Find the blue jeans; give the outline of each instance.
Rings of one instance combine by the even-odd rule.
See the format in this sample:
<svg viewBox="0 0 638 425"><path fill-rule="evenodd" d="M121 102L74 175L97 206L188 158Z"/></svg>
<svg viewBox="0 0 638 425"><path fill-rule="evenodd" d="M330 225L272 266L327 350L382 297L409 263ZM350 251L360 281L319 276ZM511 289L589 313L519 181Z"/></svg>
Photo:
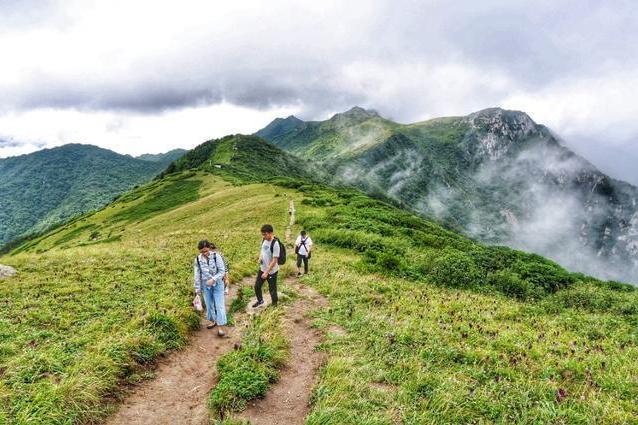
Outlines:
<svg viewBox="0 0 638 425"><path fill-rule="evenodd" d="M203 285L203 294L205 305L206 305L207 319L211 321L215 321L220 327L226 325L227 320L225 306L224 283L220 280L213 286Z"/></svg>

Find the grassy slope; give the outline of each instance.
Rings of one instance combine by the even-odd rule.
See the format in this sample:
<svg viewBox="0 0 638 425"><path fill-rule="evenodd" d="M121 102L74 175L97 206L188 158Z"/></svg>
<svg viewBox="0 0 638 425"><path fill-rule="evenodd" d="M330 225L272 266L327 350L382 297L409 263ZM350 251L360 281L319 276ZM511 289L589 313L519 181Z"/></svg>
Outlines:
<svg viewBox="0 0 638 425"><path fill-rule="evenodd" d="M438 226L354 192L295 184L296 190L261 184L233 186L209 174L189 172L166 177L127 195L97 214L84 217L24 246L17 255L0 257L0 262L17 267L21 274L2 283L0 327L1 417L21 423L69 423L94 419L104 413L103 397L110 395L119 382L139 380L140 366L166 350L183 344L188 327L198 322L189 305L191 300L190 263L197 239L207 237L219 243L231 261L235 278L253 271L259 224L269 221L283 231L289 198L296 198L302 224L310 230L318 246L313 267L315 273L306 279L326 295L332 306L318 315L319 326L341 325L348 334L331 333L325 347L330 356L315 392L310 423L390 423L400 418L408 423L457 422L636 422L638 387L634 373L637 364L637 290L570 274L542 258L505 249L483 247ZM271 177L270 161L264 163L264 173L231 161L228 168L212 169L224 175L231 166L255 178Z"/></svg>
<svg viewBox="0 0 638 425"><path fill-rule="evenodd" d="M1 257L1 263L17 267L19 274L0 285L0 400L0 422L33 423L71 423L93 419L102 415L106 407L103 401L121 381L134 381L140 378L140 365L150 362L167 349L178 347L184 343L188 328L199 322L190 307L192 278L191 262L197 240L206 237L218 243L231 262L235 278L252 271L255 252L260 238L257 227L264 222L271 222L280 229L285 224L288 201L284 196L276 196L273 187L263 185L233 186L209 175L193 174L184 181L175 176L134 192L94 215L82 218L27 246L21 253ZM193 200L193 186L198 199Z"/></svg>
<svg viewBox="0 0 638 425"><path fill-rule="evenodd" d="M398 125L388 120L378 117L362 119L353 119L345 116L342 120L333 119L321 122L307 122L302 126L279 137L273 139L274 144L302 158L311 159L325 159L340 155L354 155L360 150L369 148L387 139Z"/></svg>
<svg viewBox="0 0 638 425"><path fill-rule="evenodd" d="M302 161L278 148L267 143L262 139L256 136L238 135L233 135L208 141L198 146L170 165L162 175L166 175L173 172L197 168L214 173L236 183L272 181L282 177L293 178L309 178L308 168Z"/></svg>
<svg viewBox="0 0 638 425"><path fill-rule="evenodd" d="M627 286L605 283L574 274L568 289L536 293L525 301L518 301L514 281L505 282L496 277L510 273L507 266L494 273L478 260L460 263L445 253L454 244L460 257L483 258L480 247L431 227L432 241L420 240L410 220L401 220L391 227L385 225L404 214L353 196L343 198L311 189L299 211L301 222L319 244L314 256L313 273L304 279L331 299L331 308L318 313L318 325L331 330L336 323L347 333L331 332L325 345L330 357L314 394L310 424L469 423L635 423L638 419L638 381L634 372L638 364L638 292ZM535 282L554 281L561 275L548 271L550 263L536 256L524 256L519 259L536 272ZM375 251L398 253L380 260ZM497 259L498 249L488 248L489 259ZM446 258L447 264L442 277L440 258ZM350 233L342 240L335 236L340 232ZM339 249L338 244L358 251ZM469 273L476 273L471 280L465 280ZM326 199L331 199L333 206L326 206ZM404 230L412 226L411 236ZM438 242L450 237L443 246Z"/></svg>

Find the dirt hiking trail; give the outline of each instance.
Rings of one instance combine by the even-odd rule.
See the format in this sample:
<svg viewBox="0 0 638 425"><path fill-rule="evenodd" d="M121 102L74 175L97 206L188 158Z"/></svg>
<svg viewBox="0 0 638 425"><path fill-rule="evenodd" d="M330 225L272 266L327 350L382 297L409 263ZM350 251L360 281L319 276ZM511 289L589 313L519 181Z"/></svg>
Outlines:
<svg viewBox="0 0 638 425"><path fill-rule="evenodd" d="M216 380L216 362L221 355L233 348L233 344L241 338L239 326L225 328L228 336L223 338L218 337L216 329L208 330L205 326L206 321L202 321L199 330L193 333L188 346L181 350L170 354L158 362L158 366L155 371L155 378L144 382L135 388L122 404L117 412L107 419L106 424L111 425L151 424L155 425L166 424L179 424L200 425L209 423L209 412L206 406L207 399ZM230 294L226 298L227 311L236 294L237 286L232 285Z"/></svg>
<svg viewBox="0 0 638 425"><path fill-rule="evenodd" d="M310 409L309 402L312 391L316 383L317 371L325 360L325 354L315 350L323 338L323 333L318 329L312 327L312 320L309 314L318 309L327 306L327 300L311 288L304 285L297 279L292 277L285 280L286 284L294 289L301 297L289 305L285 305L285 315L283 319L284 332L290 344L289 362L283 370L277 383L272 386L264 398L250 402L246 410L236 415L235 418L246 420L255 425L276 425L299 424L304 423ZM285 234L288 242L295 241L292 237L292 227L295 223L295 204L291 200L289 210L290 222ZM292 254L289 260L296 261Z"/></svg>
<svg viewBox="0 0 638 425"><path fill-rule="evenodd" d="M285 284L294 288L300 295L300 299L295 300L292 304L285 306L285 315L283 319L284 333L290 344L290 360L281 373L280 378L269 390L265 397L248 403L248 408L234 417L245 420L255 425L294 424L303 424L309 411L309 402L312 390L315 386L317 371L324 361L325 354L315 350L322 340L323 336L321 331L312 327L312 320L308 317L311 312L327 304L325 299L317 294L314 290L298 283L296 278L287 278Z"/></svg>

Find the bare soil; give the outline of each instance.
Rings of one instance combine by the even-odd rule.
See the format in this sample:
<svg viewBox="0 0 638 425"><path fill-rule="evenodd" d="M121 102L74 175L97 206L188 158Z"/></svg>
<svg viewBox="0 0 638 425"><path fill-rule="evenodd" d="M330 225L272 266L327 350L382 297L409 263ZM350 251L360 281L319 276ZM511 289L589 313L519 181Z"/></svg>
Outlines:
<svg viewBox="0 0 638 425"><path fill-rule="evenodd" d="M154 379L142 383L127 397L117 412L106 421L108 425L146 424L150 425L171 424L180 424L199 425L209 423L209 414L206 403L211 390L216 382L216 363L218 358L233 347L234 343L241 338L238 327L226 327L227 336L222 338L217 335L217 329L208 330L205 326L206 322L202 321L200 329L193 334L189 345L182 350L172 353L159 362ZM236 294L236 287L232 286L230 295L226 297L227 308Z"/></svg>
<svg viewBox="0 0 638 425"><path fill-rule="evenodd" d="M297 290L302 297L287 307L283 321L285 332L290 344L290 360L288 365L281 373L279 381L272 386L264 398L249 403L247 409L235 417L239 419L246 420L255 425L303 424L309 411L309 402L312 391L316 383L317 371L325 360L325 353L316 351L316 347L321 343L323 336L321 331L312 327L312 322L309 314L313 311L326 305L326 300L313 289L301 284L295 278L288 278L285 283Z"/></svg>

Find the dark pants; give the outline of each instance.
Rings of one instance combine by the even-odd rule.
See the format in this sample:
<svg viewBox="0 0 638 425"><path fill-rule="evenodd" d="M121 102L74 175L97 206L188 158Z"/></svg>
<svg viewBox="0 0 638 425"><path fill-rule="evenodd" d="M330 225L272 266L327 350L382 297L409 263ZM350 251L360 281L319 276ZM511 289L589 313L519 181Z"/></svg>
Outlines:
<svg viewBox="0 0 638 425"><path fill-rule="evenodd" d="M309 261L308 257L300 254L297 254L297 268L300 268L303 261L304 267L304 273L308 274L308 267Z"/></svg>
<svg viewBox="0 0 638 425"><path fill-rule="evenodd" d="M273 274L269 275L268 279L268 286L271 299L272 305L276 305L278 301L277 290L277 279L278 271ZM255 284L255 293L258 301L263 302L262 287L264 280L262 277L262 271L258 271Z"/></svg>

